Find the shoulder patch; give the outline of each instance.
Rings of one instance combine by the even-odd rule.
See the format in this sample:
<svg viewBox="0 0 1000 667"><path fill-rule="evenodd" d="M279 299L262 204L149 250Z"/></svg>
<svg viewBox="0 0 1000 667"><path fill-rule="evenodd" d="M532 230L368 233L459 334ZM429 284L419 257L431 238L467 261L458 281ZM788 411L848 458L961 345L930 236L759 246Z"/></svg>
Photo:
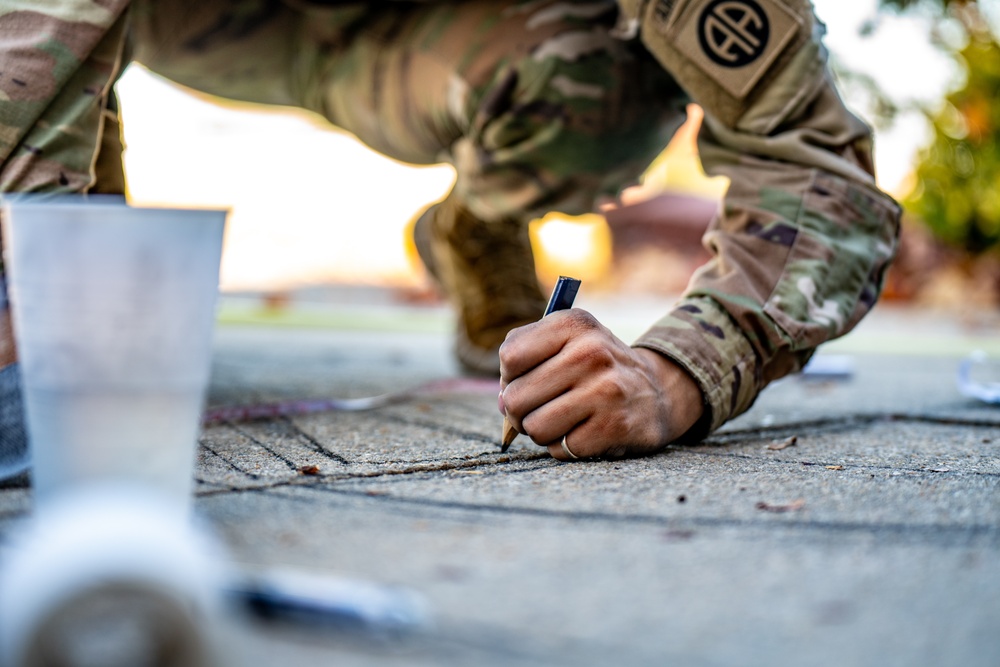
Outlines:
<svg viewBox="0 0 1000 667"><path fill-rule="evenodd" d="M673 47L732 97L741 100L750 95L756 85L805 27L801 19L779 0L696 0L686 3L676 2L670 19L660 23Z"/></svg>

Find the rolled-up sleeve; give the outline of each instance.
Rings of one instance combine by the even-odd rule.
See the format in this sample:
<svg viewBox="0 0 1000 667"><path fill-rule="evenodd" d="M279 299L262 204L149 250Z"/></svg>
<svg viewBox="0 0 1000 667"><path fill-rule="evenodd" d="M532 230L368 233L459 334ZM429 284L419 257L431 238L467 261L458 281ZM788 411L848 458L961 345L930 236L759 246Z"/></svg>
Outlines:
<svg viewBox="0 0 1000 667"><path fill-rule="evenodd" d="M820 344L850 331L875 303L897 243L900 211L898 205L875 185L870 129L846 109L833 84L821 39L823 29L807 3L790 0L681 0L641 3L641 32L643 41L707 114L698 141L705 173L726 176L731 184L704 241L713 258L694 275L679 303L635 342L636 346L653 349L681 364L696 380L705 398L706 416L690 436L699 438L749 408L767 383L801 368ZM756 85L745 87L726 64L713 71L711 58L697 49L740 57L752 50L755 34L759 41L776 40L772 52L761 46L762 64L745 66L742 76ZM763 22L771 32L752 31Z"/></svg>

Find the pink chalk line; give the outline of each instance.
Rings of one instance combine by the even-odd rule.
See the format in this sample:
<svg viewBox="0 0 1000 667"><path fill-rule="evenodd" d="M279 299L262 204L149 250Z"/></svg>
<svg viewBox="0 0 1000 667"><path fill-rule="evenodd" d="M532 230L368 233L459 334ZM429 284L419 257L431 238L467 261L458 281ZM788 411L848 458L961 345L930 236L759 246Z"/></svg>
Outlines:
<svg viewBox="0 0 1000 667"><path fill-rule="evenodd" d="M350 398L303 399L239 406L221 406L206 410L202 419L204 426L227 422L240 422L288 417L331 411L365 411L418 399L424 399L442 395L463 393L484 394L499 392L499 381L495 379L475 378L445 378L427 382L414 387L370 397Z"/></svg>

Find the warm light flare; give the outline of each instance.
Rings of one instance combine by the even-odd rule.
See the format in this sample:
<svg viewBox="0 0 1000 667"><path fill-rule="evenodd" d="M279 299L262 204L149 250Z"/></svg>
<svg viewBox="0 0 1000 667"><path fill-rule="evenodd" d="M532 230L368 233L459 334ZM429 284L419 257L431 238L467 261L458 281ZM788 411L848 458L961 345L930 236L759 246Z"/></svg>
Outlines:
<svg viewBox="0 0 1000 667"><path fill-rule="evenodd" d="M445 195L454 180L454 171L448 166L415 167L396 162L368 149L354 138L300 112L249 105L216 104L178 89L133 65L119 81L127 149L125 157L131 202L139 204L230 209L221 272L221 285L225 290L284 289L306 284L341 283L416 285L421 281L406 255L407 222L423 207Z"/></svg>
<svg viewBox="0 0 1000 667"><path fill-rule="evenodd" d="M554 283L560 275L569 275L580 279L592 285L606 278L611 268L612 252L610 231L604 217L595 214L572 217L559 214L551 214L534 222L530 228L531 241L535 252L537 272L544 283Z"/></svg>

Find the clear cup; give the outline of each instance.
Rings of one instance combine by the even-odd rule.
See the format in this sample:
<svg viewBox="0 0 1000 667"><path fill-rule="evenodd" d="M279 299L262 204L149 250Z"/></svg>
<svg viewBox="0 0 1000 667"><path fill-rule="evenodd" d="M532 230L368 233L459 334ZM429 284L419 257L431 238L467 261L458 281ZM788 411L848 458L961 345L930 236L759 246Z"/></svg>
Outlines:
<svg viewBox="0 0 1000 667"><path fill-rule="evenodd" d="M191 496L197 436L208 382L221 250L226 211L134 208L117 198L38 198L21 196L4 199L4 251L32 458L32 478L36 502L104 483L128 483L156 491L187 506Z"/></svg>

